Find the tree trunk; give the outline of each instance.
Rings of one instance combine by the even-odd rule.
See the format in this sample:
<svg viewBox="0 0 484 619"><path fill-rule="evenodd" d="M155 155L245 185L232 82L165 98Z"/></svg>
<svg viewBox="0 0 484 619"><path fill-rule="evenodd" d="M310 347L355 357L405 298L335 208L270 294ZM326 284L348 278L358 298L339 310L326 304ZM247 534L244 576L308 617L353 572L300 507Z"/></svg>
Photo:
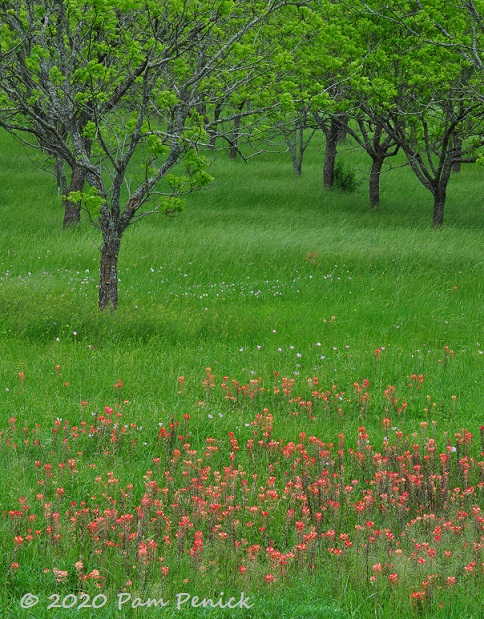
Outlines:
<svg viewBox="0 0 484 619"><path fill-rule="evenodd" d="M446 186L442 187L438 187L434 194L433 223L433 228L441 228L443 224L444 213L444 209L446 197Z"/></svg>
<svg viewBox="0 0 484 619"><path fill-rule="evenodd" d="M296 167L294 169L296 176L301 176L302 170L302 166L304 153L306 147L304 143L304 126L302 125L298 130L299 147L299 151L297 155Z"/></svg>
<svg viewBox="0 0 484 619"><path fill-rule="evenodd" d="M339 126L332 118L329 129L325 132L326 138L326 143L324 163L323 181L324 187L328 188L334 186L334 172L337 150L337 146L339 130Z"/></svg>
<svg viewBox="0 0 484 619"><path fill-rule="evenodd" d="M379 208L380 202L380 177L384 159L376 157L373 157L373 162L371 167L369 183L369 191L370 207L375 210Z"/></svg>
<svg viewBox="0 0 484 619"><path fill-rule="evenodd" d="M55 170L57 183L57 187L58 195L63 197L67 192L67 184L66 177L64 171L64 164L62 158L56 154L55 161Z"/></svg>
<svg viewBox="0 0 484 619"><path fill-rule="evenodd" d="M113 313L117 308L118 302L118 286L117 263L121 239L121 235L118 231L108 230L107 232L103 231L103 241L101 253L100 279L99 298L99 310L109 309Z"/></svg>
<svg viewBox="0 0 484 619"><path fill-rule="evenodd" d="M229 157L234 160L237 158L238 152L238 144L242 117L239 113L234 119L233 125L233 129L231 133L230 140ZM241 112L243 108L244 103L239 106L238 110Z"/></svg>
<svg viewBox="0 0 484 619"><path fill-rule="evenodd" d="M231 136L229 152L229 157L234 160L237 158L238 150L238 135L240 127L241 120L239 115L234 120L232 136Z"/></svg>
<svg viewBox="0 0 484 619"><path fill-rule="evenodd" d="M302 162L304 150L304 144L301 145L300 134L303 130L301 129L296 129L290 133L284 133L285 141L291 156L293 170L295 175L299 177L301 175L302 167ZM299 149L298 146L298 141L299 143Z"/></svg>
<svg viewBox="0 0 484 619"><path fill-rule="evenodd" d="M64 216L63 225L64 229L80 224L80 203L71 201L68 197L69 193L73 192L82 191L85 180L85 170L82 168L77 166L73 168L70 184L63 196Z"/></svg>
<svg viewBox="0 0 484 619"><path fill-rule="evenodd" d="M64 212L63 227L66 229L76 226L80 223L80 207L78 203L75 203L65 198L64 203Z"/></svg>
<svg viewBox="0 0 484 619"><path fill-rule="evenodd" d="M209 129L210 140L209 144L210 150L214 150L216 145L217 129L213 127ZM215 108L214 113L214 123L217 123L220 117L222 110L222 104L218 103Z"/></svg>
<svg viewBox="0 0 484 619"><path fill-rule="evenodd" d="M456 153L454 153L460 157L462 152L462 141L459 137L455 137L454 140L454 146ZM461 165L460 161L457 161L452 164L452 172L457 173L461 172Z"/></svg>

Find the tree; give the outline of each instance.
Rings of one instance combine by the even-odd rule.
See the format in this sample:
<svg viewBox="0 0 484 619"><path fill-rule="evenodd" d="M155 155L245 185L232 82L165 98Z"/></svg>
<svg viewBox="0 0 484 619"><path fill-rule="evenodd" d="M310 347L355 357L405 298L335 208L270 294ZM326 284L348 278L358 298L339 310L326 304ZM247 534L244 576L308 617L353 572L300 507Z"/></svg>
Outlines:
<svg viewBox="0 0 484 619"><path fill-rule="evenodd" d="M397 115L383 119L382 122L403 150L412 169L418 179L433 195L433 212L432 223L435 228L439 228L443 225L447 188L455 163L473 163L477 161L476 147L483 143L479 137L477 144L473 139L479 132L478 126L482 126L483 112L480 105L477 110L473 102L459 99L458 101L450 99L446 102L431 102L431 109L420 109L410 120L403 115ZM464 138L468 138L468 146L464 147Z"/></svg>
<svg viewBox="0 0 484 619"><path fill-rule="evenodd" d="M210 148L214 149L216 137L221 138L229 147L229 157L235 160L240 155L244 160L270 148L280 150L279 142L275 146L273 139L283 137L293 160L294 171L299 176L302 165L302 157L309 143L303 135L308 114L307 85L303 83L308 43L316 28L314 23L319 17L309 6L314 2L293 4L284 11L278 11L258 32L258 44L257 51L259 75L222 104L217 104L213 110L213 116L217 129L216 133L210 128Z"/></svg>
<svg viewBox="0 0 484 619"><path fill-rule="evenodd" d="M337 150L340 134L340 121L341 115L334 113L329 115L327 114L316 113L314 116L319 127L323 132L325 136L325 149L323 171L323 186L330 189L334 185Z"/></svg>
<svg viewBox="0 0 484 619"><path fill-rule="evenodd" d="M373 121L365 115L354 116L359 129L354 128L347 118L343 125L346 133L350 134L353 138L368 154L372 160L369 179L369 201L371 209L377 209L380 205L380 178L383 165L386 159L397 155L399 147L394 138L387 134L381 125Z"/></svg>
<svg viewBox="0 0 484 619"><path fill-rule="evenodd" d="M352 99L348 97L347 84L359 70L364 52L361 43L361 36L354 36L358 33L353 20L348 18L351 11L344 4L335 0L315 0L314 5L318 18L314 32L305 48L305 62L301 71L306 83L311 82L312 86L306 86L306 96L314 123L325 134L325 145L323 171L323 186L330 189L334 184L338 143L344 142L346 135L347 120L354 104Z"/></svg>
<svg viewBox="0 0 484 619"><path fill-rule="evenodd" d="M207 128L200 105L216 105L261 75L256 31L276 11L291 3L284 0L271 0L251 2L228 0L15 0L5 0L0 5L0 29L3 72L0 88L2 99L1 125L24 141L43 148L70 167L73 179L77 170L89 186L89 191L68 191L69 201L81 203L102 234L99 307L115 309L118 303L117 263L123 233L130 224L151 213L174 213L182 208L182 196L212 181L198 147L207 141Z"/></svg>
<svg viewBox="0 0 484 619"><path fill-rule="evenodd" d="M430 29L436 32L434 22L450 21L454 38L469 42L466 21L460 19L460 7L434 0L425 3L426 9L421 9L424 3L418 2L393 8L379 0L370 0L359 3L351 9L356 33L367 41L368 54L362 58L361 69L351 83L354 103L376 126L381 128L402 150L418 180L433 194L433 227L442 227L447 188L452 168L457 163L468 163L476 161L481 143L484 112L480 71L476 64L467 59L462 47L444 41L438 45L429 39Z"/></svg>
<svg viewBox="0 0 484 619"><path fill-rule="evenodd" d="M444 3L434 0L417 0L411 3L391 3L371 0L355 3L354 7L359 15L371 16L388 21L395 25L423 43L453 51L460 55L467 65L473 66L477 71L484 71L484 6L481 0L454 0Z"/></svg>
<svg viewBox="0 0 484 619"><path fill-rule="evenodd" d="M289 118L284 118L280 123L276 129L282 134L283 138L291 157L294 174L299 177L302 172L302 167L304 155L310 143L316 132L315 128L309 125L308 110L306 106L302 106Z"/></svg>

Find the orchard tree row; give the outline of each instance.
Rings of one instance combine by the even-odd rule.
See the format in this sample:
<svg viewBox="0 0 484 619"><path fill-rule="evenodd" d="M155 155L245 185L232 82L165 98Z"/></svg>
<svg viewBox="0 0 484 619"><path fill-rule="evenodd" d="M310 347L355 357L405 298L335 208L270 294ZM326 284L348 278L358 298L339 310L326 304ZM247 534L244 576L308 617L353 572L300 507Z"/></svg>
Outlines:
<svg viewBox="0 0 484 619"><path fill-rule="evenodd" d="M172 213L182 209L184 196L212 182L204 152L223 145L232 157L243 156L243 143L260 145L272 137L285 140L296 174L300 174L304 152L315 131L325 134L324 186L333 185L338 137L349 134L370 156L370 206L378 207L380 173L385 160L402 151L419 181L429 190L433 198L433 226L442 227L447 186L452 169L461 164L479 161L483 144L484 102L483 80L484 2L461 0L414 0L402 2L323 0L0 0L0 126L40 153L55 173L64 208L64 226L78 223L82 209L102 234L99 307L114 310L118 303L117 259L124 230L137 220L155 212Z"/></svg>

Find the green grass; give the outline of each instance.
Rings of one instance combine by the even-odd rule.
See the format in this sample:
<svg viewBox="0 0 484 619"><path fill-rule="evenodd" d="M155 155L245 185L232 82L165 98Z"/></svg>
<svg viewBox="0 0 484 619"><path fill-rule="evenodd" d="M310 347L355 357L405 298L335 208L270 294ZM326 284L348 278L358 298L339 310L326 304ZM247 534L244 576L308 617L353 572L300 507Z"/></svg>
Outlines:
<svg viewBox="0 0 484 619"><path fill-rule="evenodd" d="M53 177L36 167L25 152L4 133L0 134L0 314L0 430L15 416L19 426L39 422L46 433L56 417L76 424L91 419L90 412L115 405L120 393L112 386L119 378L123 380L124 421L137 424L148 445L159 422L190 413L195 444L208 436L225 436L250 412L250 419L266 405L278 418L277 434L291 441L299 429L334 442L341 431L353 438L359 425L381 434L381 418L388 415L405 432L415 432L420 421L436 419L439 430L452 434L464 427L476 434L483 421L484 349L483 316L484 302L484 210L476 198L482 191L482 168L468 166L451 180L443 230L431 230L432 199L405 166L385 173L382 179L382 206L376 214L368 209L366 181L370 162L348 142L341 157L355 170L359 185L354 195L322 190L322 146L315 141L305 161L302 178L293 178L288 154L264 154L245 163L216 154L211 171L216 180L210 188L188 198L185 212L176 217L151 216L127 230L119 259L120 307L115 316L99 314L96 307L100 238L85 219L77 231L61 231L62 213ZM259 595L256 616L319 617L405 617L407 600L370 593L363 599L354 582L331 570L323 581L306 579ZM295 394L310 398L307 377L319 376L320 388L353 394L353 383L370 380L371 400L364 417L352 399L341 417L318 412L313 422L302 416L288 421L268 393L250 406L228 407L220 393L200 407L207 394L201 385L207 367L212 368L218 386L226 375L242 384L259 377L269 393L276 373L295 379ZM4 465L12 483L0 491L0 510L7 510L36 483L27 459L20 466ZM429 616L477 618L479 604L459 591L443 610L428 609ZM14 591L28 590L29 578L45 592L45 584L33 558L30 568L20 575ZM390 409L383 390L394 385L399 403L408 403L405 413ZM130 471L141 478L151 461L139 454ZM195 611L186 615L231 616L239 611ZM9 600L7 616L32 617ZM424 384L419 390L409 386L411 374L424 374ZM92 614L97 617L117 616L112 606ZM133 610L133 616L155 616L156 610ZM185 392L179 395L177 378L185 375ZM68 618L74 611L60 610L57 615ZM446 358L445 345L454 352ZM125 462L116 461L120 472Z"/></svg>
<svg viewBox="0 0 484 619"><path fill-rule="evenodd" d="M110 385L121 376L141 409L156 406L161 391L167 398L179 373L197 377L205 366L217 364L223 374L252 370L267 377L278 371L307 373L315 367L343 385L365 378L372 369L374 348L385 347L386 366L380 381L383 387L408 373L426 371L447 345L455 351L453 366L436 397L456 395L467 418L479 418L475 403L483 401L482 314L484 293L483 213L475 199L480 168L467 168L452 182L446 215L448 222L442 232L430 229L430 200L406 167L384 175L381 212L369 212L363 176L368 164L364 156L345 152L362 179L356 194L321 191L321 158L317 150L310 153L301 179L292 178L288 157L266 155L247 164L217 158L213 164L214 186L189 198L185 214L172 218L152 216L126 232L120 256L120 309L115 317L99 315L96 308L99 252L99 239L87 223L74 232L60 230L61 214L53 178L36 168L6 136L2 136L2 224L0 247L0 350L4 359L0 380L12 390L0 394L5 415L16 406L14 382L17 371L25 371L27 385L37 401L51 401L49 413L61 414L68 401L51 402L57 378L54 365L61 365L64 377L72 383L73 401L110 398ZM309 264L306 255L317 251L317 264ZM324 321L337 317L330 331Z"/></svg>

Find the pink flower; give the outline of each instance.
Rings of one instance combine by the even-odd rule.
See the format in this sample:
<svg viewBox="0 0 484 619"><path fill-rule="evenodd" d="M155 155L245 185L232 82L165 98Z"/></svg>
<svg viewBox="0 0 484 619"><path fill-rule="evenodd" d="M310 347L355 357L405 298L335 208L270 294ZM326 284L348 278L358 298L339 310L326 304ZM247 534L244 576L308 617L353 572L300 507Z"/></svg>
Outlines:
<svg viewBox="0 0 484 619"><path fill-rule="evenodd" d="M58 570L60 569L53 567L52 571L55 576L56 582L64 582L67 580L68 576L68 572L63 570Z"/></svg>

